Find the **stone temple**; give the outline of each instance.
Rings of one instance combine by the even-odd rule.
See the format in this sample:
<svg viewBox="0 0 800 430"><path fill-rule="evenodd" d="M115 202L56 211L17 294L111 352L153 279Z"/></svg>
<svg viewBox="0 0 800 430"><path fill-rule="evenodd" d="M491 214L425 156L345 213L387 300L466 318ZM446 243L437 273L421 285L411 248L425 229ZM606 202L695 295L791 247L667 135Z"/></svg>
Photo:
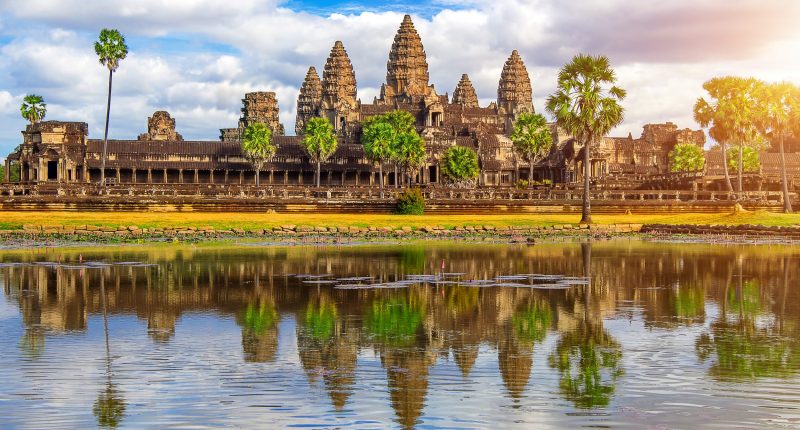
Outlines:
<svg viewBox="0 0 800 430"><path fill-rule="evenodd" d="M340 40L335 42L323 67L321 79L315 66L310 67L300 88L294 136L287 136L279 118L278 102L274 92L253 92L245 95L238 126L220 129L220 139L215 141L186 141L176 130L176 121L165 111L157 111L147 120L147 131L134 140L109 140L105 176L112 183L206 183L253 184L255 173L251 163L242 155L239 142L245 127L254 122L264 122L271 128L277 151L260 175L263 186L312 184L315 170L299 144L305 123L312 117L325 117L333 124L340 140L338 150L322 167L322 185L377 185L378 167L366 159L360 141L363 121L370 117L400 109L411 113L416 119L416 128L427 144L427 162L414 177L415 183L433 185L443 183L438 162L448 148L458 145L474 149L478 154L481 171L478 183L484 186L510 186L519 178L527 178L531 168L537 180L549 179L556 183L579 181L582 170L582 147L572 138L553 126L554 148L547 158L532 167L515 155L509 138L515 118L522 112L533 112L533 83L521 55L515 50L509 54L498 80L496 100L482 107L468 74L455 74L452 95L439 93L430 82L426 52L411 17L406 15L396 33L388 56L386 78L378 97L366 104L357 98L357 78L345 46ZM19 164L22 182L55 181L64 183L99 182L103 140L89 139L87 123L46 121L27 127L23 134L23 143L8 157L7 164ZM668 173L667 153L678 143L705 144L704 132L680 128L669 123L645 125L641 137L606 138L592 153L591 172L597 178L635 177ZM385 168L387 184L397 182L391 169Z"/></svg>

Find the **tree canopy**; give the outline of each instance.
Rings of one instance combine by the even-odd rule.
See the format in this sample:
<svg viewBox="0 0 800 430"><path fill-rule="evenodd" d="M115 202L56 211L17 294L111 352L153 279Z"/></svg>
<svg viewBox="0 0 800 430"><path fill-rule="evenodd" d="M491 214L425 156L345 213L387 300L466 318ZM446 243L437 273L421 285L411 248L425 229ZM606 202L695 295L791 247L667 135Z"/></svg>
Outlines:
<svg viewBox="0 0 800 430"><path fill-rule="evenodd" d="M744 173L758 173L761 166L759 152L757 149L747 146L743 148L742 164ZM738 155L734 152L727 152L727 167L737 173L739 172L738 165Z"/></svg>
<svg viewBox="0 0 800 430"><path fill-rule="evenodd" d="M21 115L25 119L32 125L44 119L46 114L47 106L42 96L34 94L27 94L24 98L20 108Z"/></svg>
<svg viewBox="0 0 800 430"><path fill-rule="evenodd" d="M100 64L106 67L112 72L117 70L120 61L126 58L128 51L124 36L117 29L102 29L99 35L98 41L95 41L94 48L99 60Z"/></svg>
<svg viewBox="0 0 800 430"><path fill-rule="evenodd" d="M543 115L525 112L519 115L516 119L511 137L514 149L523 159L529 163L529 183L533 183L533 169L534 165L548 154L552 147L552 138L551 131L546 119Z"/></svg>
<svg viewBox="0 0 800 430"><path fill-rule="evenodd" d="M470 180L479 176L479 167L477 153L472 149L467 147L455 146L447 150L442 160L441 165L442 172L446 177L455 182Z"/></svg>
<svg viewBox="0 0 800 430"><path fill-rule="evenodd" d="M680 144L677 144L669 154L669 159L670 171L675 172L694 172L703 170L705 163L705 153L701 147L690 143L684 143Z"/></svg>
<svg viewBox="0 0 800 430"><path fill-rule="evenodd" d="M316 172L316 186L320 187L320 164L328 159L336 150L338 146L338 141L333 126L327 118L312 118L306 123L305 134L301 141L301 145L305 150L311 161L317 165Z"/></svg>

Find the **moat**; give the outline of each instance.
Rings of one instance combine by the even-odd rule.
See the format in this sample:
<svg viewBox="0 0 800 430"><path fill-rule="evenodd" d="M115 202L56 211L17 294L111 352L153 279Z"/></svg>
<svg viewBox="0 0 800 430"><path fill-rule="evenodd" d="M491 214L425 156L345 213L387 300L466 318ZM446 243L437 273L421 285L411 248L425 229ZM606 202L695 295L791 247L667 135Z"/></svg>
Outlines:
<svg viewBox="0 0 800 430"><path fill-rule="evenodd" d="M800 424L800 246L661 243L622 239L602 242L523 245L434 242L337 246L173 245L16 250L0 252L0 414L3 428L324 427L381 428L389 427L500 428L559 427L668 428L791 427Z"/></svg>

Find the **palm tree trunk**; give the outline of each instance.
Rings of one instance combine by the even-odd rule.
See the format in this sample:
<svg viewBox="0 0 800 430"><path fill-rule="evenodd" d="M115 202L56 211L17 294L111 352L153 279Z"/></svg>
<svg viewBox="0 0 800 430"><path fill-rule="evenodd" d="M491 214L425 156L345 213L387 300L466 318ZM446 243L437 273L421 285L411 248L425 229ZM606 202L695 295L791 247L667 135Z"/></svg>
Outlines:
<svg viewBox="0 0 800 430"><path fill-rule="evenodd" d="M723 140L720 144L722 153L722 161L725 179L727 188L729 192L733 192L733 188L730 177L727 161L727 151L726 144Z"/></svg>
<svg viewBox="0 0 800 430"><path fill-rule="evenodd" d="M584 147L584 184L582 208L582 215L580 223L584 224L588 224L592 223L591 214L590 196L589 192L590 182L590 169L589 165L590 161L590 143L588 140Z"/></svg>
<svg viewBox="0 0 800 430"><path fill-rule="evenodd" d="M530 158L529 166L528 185L529 188L532 187L533 181L533 157Z"/></svg>
<svg viewBox="0 0 800 430"><path fill-rule="evenodd" d="M319 188L320 186L320 177L321 163L319 159L318 159L316 164L317 169L316 170L316 187Z"/></svg>
<svg viewBox="0 0 800 430"><path fill-rule="evenodd" d="M789 192L788 186L788 182L785 157L784 146L784 139L782 134L779 138L780 161L781 163L782 188L784 204L784 213L792 213L792 209Z"/></svg>
<svg viewBox="0 0 800 430"><path fill-rule="evenodd" d="M103 150L101 162L101 185L105 186L105 170L107 154L107 149L108 135L110 112L111 97L112 91L112 87L113 71L109 68L108 92L107 101L107 112L105 124L104 140L103 145Z"/></svg>
<svg viewBox="0 0 800 430"><path fill-rule="evenodd" d="M738 144L738 191L741 193L743 190L743 173L744 175L743 168L743 143L740 141Z"/></svg>
<svg viewBox="0 0 800 430"><path fill-rule="evenodd" d="M383 186L383 179L382 166L382 162L379 162L379 183L380 197L382 198L384 197Z"/></svg>

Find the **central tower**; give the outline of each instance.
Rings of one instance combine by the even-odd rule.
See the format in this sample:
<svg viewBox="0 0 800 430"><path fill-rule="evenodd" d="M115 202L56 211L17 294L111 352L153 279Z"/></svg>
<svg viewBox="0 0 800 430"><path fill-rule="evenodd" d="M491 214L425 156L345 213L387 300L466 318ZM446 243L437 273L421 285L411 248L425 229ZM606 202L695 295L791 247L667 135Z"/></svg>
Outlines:
<svg viewBox="0 0 800 430"><path fill-rule="evenodd" d="M387 75L386 82L381 89L381 99L387 102L409 102L413 99L426 96L428 92L428 84L429 80L428 65L425 52L420 38L409 15L405 15L403 20L394 38L387 64Z"/></svg>

